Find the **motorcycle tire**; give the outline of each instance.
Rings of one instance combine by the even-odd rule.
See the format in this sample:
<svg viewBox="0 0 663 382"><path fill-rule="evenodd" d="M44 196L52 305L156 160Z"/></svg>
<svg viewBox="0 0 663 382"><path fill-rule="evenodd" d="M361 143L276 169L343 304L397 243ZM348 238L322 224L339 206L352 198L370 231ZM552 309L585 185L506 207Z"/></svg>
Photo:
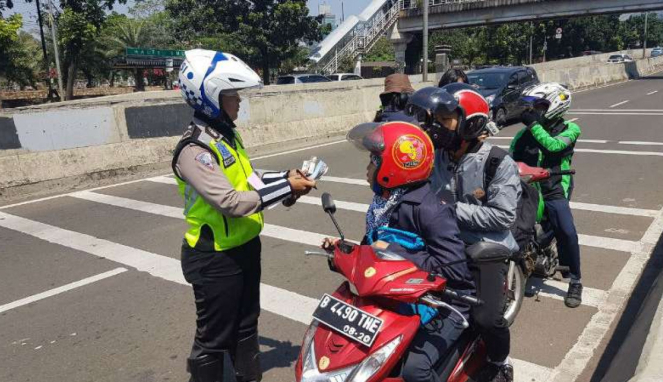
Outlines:
<svg viewBox="0 0 663 382"><path fill-rule="evenodd" d="M524 298L526 286L526 279L520 266L515 261L509 261L509 269L507 275L507 295L504 313L504 318L510 327L514 322L522 306Z"/></svg>

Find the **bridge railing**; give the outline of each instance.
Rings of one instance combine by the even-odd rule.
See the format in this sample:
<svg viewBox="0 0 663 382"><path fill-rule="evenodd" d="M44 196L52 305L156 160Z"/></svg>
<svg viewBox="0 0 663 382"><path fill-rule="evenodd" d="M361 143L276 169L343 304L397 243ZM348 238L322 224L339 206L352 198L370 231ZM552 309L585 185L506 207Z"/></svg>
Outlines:
<svg viewBox="0 0 663 382"><path fill-rule="evenodd" d="M450 4L461 4L466 3L481 2L486 0L429 0L429 6L445 5ZM420 1L414 0L401 0L402 5L402 9L417 9L419 8L417 4Z"/></svg>
<svg viewBox="0 0 663 382"><path fill-rule="evenodd" d="M349 57L354 60L358 55L368 52L385 32L398 20L399 13L402 9L403 4L402 1L396 1L390 8L368 21L360 24L351 32L353 36L345 45L334 51L326 61L318 64L324 74L330 74L336 71L341 61L347 57Z"/></svg>

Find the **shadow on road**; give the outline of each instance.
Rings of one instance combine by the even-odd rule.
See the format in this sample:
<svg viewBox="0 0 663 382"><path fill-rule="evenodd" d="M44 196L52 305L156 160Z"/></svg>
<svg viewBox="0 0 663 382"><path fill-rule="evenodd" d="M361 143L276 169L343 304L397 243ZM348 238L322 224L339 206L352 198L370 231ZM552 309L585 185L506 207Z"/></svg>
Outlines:
<svg viewBox="0 0 663 382"><path fill-rule="evenodd" d="M621 316L614 333L607 346L592 377L590 382L604 382L627 381L634 375L654 317L659 303L663 294L663 236L661 236Z"/></svg>
<svg viewBox="0 0 663 382"><path fill-rule="evenodd" d="M262 352L260 357L262 371L265 372L273 368L281 368L294 366L294 363L297 359L301 346L299 345L294 345L289 341L281 341L260 336L259 341L260 345L269 347L270 349ZM294 378L294 370L293 372L293 380Z"/></svg>

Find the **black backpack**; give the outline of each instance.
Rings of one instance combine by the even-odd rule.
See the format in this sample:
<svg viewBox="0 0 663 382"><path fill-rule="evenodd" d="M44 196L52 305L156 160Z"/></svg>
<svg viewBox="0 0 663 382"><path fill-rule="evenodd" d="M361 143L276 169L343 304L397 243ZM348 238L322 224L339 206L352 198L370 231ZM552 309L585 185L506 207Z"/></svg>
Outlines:
<svg viewBox="0 0 663 382"><path fill-rule="evenodd" d="M539 203L539 192L537 188L525 182L521 179L521 185L522 193L517 205L516 223L512 226L511 231L520 248L524 249L530 237L534 235ZM484 169L484 189L487 194L488 187L494 178L497 170L503 160L508 154L506 151L494 145L490 151Z"/></svg>

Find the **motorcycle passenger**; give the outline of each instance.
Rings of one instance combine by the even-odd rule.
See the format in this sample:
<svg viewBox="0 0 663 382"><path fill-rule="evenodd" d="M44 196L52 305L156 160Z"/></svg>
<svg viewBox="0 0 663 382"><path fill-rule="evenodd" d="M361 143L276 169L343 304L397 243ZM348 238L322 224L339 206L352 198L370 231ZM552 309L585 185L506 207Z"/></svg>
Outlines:
<svg viewBox="0 0 663 382"><path fill-rule="evenodd" d="M366 216L366 236L362 243L369 243L378 228L387 227L418 234L426 245L423 249L407 249L402 245L394 242L374 241L373 246L380 249L387 249L411 261L424 271L440 273L445 277L450 288L469 294L475 293L472 275L465 260L464 244L460 238L452 200L440 200L432 189L428 180L434 161L434 149L430 139L419 127L403 122L391 122L383 124L369 123L356 126L348 134L348 139L360 149L370 151L369 162L367 169L367 179L375 195ZM433 368L464 331L461 318L452 313L442 310L428 322L423 322L413 341L402 370L403 378L408 382L439 382L440 378ZM469 305L449 301L465 318L469 317ZM329 248L334 241L327 238L322 248ZM444 263L461 261L453 266L441 267Z"/></svg>
<svg viewBox="0 0 663 382"><path fill-rule="evenodd" d="M237 374L237 382L260 381L262 374L260 369L258 335L261 243L259 235L263 227L263 209L290 196L307 194L316 183L298 175L296 171L268 172L259 177L255 174L241 138L235 127L241 100L237 90L261 86L260 77L238 58L230 54L206 50L189 50L179 72L179 83L183 98L194 110L193 120L175 149L172 165L181 195L185 203L184 215L188 226L181 250L181 264L185 279L192 284L195 298L197 319L194 341L187 366L192 382L214 382L236 380L230 370L224 369L225 360L231 359Z"/></svg>
<svg viewBox="0 0 663 382"><path fill-rule="evenodd" d="M463 70L453 68L446 71L442 76L437 86L441 88L449 84L454 83L469 83L469 79Z"/></svg>
<svg viewBox="0 0 663 382"><path fill-rule="evenodd" d="M404 113L404 109L407 104L409 97L414 91L407 75L397 73L389 75L385 79L385 85L384 92L380 94L381 106L374 119L374 122L380 122L401 121L415 123L416 121L410 116Z"/></svg>
<svg viewBox="0 0 663 382"><path fill-rule="evenodd" d="M515 162L505 154L490 180L486 170L498 149L482 139L488 122L489 106L487 101L468 84L454 83L441 88L430 87L419 90L411 98L409 109L411 113L417 116L424 129L430 136L436 148L435 167L431 179L433 189L441 200L455 200L455 209L462 239L469 245L481 241L493 242L506 246L513 254L519 248L510 230L516 220L517 204L521 193L520 180ZM479 297L485 301L484 305L473 310L473 318L480 328L487 347L489 366L482 373L480 381L509 382L513 380L513 368L508 356L510 352L510 331L503 314L506 301L505 284L508 267L506 261L482 266L477 286Z"/></svg>
<svg viewBox="0 0 663 382"><path fill-rule="evenodd" d="M531 166L548 168L554 171L571 169L574 148L581 131L577 124L564 120L564 115L570 108L572 99L571 92L562 85L555 83L543 83L526 89L523 93L523 101L531 105L521 116L522 122L526 127L515 136L510 149L515 160L523 162ZM568 291L565 300L565 306L572 308L578 307L582 301L582 290L580 262L580 250L577 232L569 203L574 186L573 175L558 175L540 183L540 190L544 201L547 220L554 232L561 264L569 266L569 273L562 275L570 279Z"/></svg>

